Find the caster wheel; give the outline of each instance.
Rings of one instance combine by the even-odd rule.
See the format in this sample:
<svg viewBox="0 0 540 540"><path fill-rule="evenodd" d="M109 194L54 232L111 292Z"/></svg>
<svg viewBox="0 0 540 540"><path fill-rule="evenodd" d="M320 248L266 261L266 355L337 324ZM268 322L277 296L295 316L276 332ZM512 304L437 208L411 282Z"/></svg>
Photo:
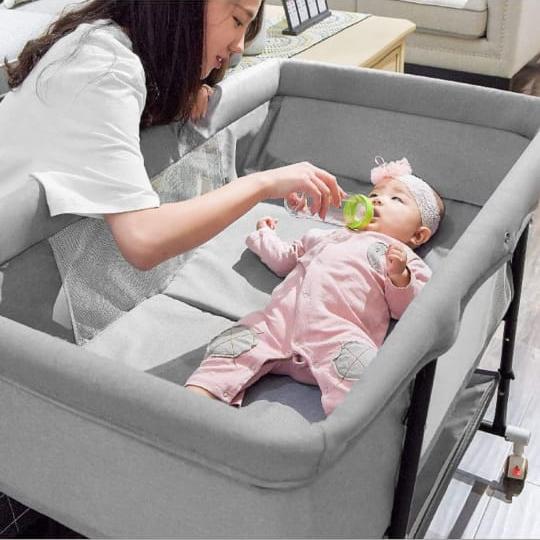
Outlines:
<svg viewBox="0 0 540 540"><path fill-rule="evenodd" d="M506 478L524 482L526 478L528 469L528 460L523 456L519 456L514 454L509 456L506 460L505 465L505 476Z"/></svg>

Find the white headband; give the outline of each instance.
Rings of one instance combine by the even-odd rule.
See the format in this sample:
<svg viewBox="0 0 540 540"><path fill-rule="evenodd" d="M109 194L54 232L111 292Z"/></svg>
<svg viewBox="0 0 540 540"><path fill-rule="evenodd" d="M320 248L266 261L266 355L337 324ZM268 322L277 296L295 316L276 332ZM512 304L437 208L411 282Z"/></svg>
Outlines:
<svg viewBox="0 0 540 540"><path fill-rule="evenodd" d="M406 158L396 161L387 163L378 155L375 160L378 166L372 169L371 174L371 182L375 185L384 180L391 179L395 179L403 182L411 193L419 209L421 217L422 225L428 227L434 235L440 223L440 212L438 203L433 189L423 180L412 174L412 170L408 161Z"/></svg>

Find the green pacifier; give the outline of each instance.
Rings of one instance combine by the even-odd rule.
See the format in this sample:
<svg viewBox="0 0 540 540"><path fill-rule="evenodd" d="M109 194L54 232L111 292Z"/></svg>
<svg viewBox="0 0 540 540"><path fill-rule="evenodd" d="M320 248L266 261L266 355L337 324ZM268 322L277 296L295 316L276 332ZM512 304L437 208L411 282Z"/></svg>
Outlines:
<svg viewBox="0 0 540 540"><path fill-rule="evenodd" d="M357 230L365 228L373 218L374 212L373 204L370 198L361 194L356 194L350 196L343 201L343 215L346 226L353 230Z"/></svg>

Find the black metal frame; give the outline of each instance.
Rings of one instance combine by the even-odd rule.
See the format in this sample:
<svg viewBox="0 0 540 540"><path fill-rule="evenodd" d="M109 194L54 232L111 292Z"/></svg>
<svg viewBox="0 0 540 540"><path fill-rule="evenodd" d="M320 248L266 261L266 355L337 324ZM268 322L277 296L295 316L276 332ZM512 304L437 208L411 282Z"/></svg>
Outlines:
<svg viewBox="0 0 540 540"><path fill-rule="evenodd" d="M407 426L399 473L398 481L396 486L390 526L387 533L389 538L405 538L407 532L415 485L417 476L423 438L437 361L436 358L422 368L416 376L410 405L407 415Z"/></svg>
<svg viewBox="0 0 540 540"><path fill-rule="evenodd" d="M405 73L460 82L504 90L512 90L513 79L501 77L485 75L454 70L408 63L405 63L404 69Z"/></svg>
<svg viewBox="0 0 540 540"><path fill-rule="evenodd" d="M528 225L523 232L517 244L511 263L514 294L504 318L504 328L500 367L498 371L500 376L495 412L493 422L483 421L479 429L485 432L504 437L506 433L506 418L510 386L510 381L516 379L513 370L513 358L518 317L527 246L528 230Z"/></svg>
<svg viewBox="0 0 540 540"><path fill-rule="evenodd" d="M434 359L421 369L416 376L407 418L406 433L401 458L398 481L394 493L394 502L391 517L391 522L386 534L388 538L405 538L407 535L424 434L437 360ZM514 251L511 262L513 288L514 292L512 300L503 319L504 323L503 345L501 353L501 362L498 372L493 372L499 379L495 414L493 423L482 421L479 426L480 430L504 437L506 430L506 416L509 394L510 381L515 378L512 369L513 356L526 254L528 231L528 224L522 233Z"/></svg>

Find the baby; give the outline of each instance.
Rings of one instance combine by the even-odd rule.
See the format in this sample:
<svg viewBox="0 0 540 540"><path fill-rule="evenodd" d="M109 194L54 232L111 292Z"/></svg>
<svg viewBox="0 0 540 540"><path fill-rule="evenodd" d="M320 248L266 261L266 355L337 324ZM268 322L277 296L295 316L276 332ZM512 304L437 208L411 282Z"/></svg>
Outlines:
<svg viewBox="0 0 540 540"><path fill-rule="evenodd" d="M437 193L425 182L412 174L406 158L396 162L384 163L372 170L373 191L369 194L374 206L374 217L365 229L358 231L342 228L334 230L311 229L297 241L286 243L276 235L274 218L267 217L258 221L256 230L247 237L246 244L276 274L287 277L273 292L269 305L263 310L251 313L209 343L204 361L187 381L185 386L190 390L237 406L241 405L245 390L267 373L288 375L300 382L319 386L322 394L322 405L327 416L339 404L376 354L387 334L390 318L398 319L431 276L431 270L413 251L435 234L444 213L444 205Z"/></svg>

